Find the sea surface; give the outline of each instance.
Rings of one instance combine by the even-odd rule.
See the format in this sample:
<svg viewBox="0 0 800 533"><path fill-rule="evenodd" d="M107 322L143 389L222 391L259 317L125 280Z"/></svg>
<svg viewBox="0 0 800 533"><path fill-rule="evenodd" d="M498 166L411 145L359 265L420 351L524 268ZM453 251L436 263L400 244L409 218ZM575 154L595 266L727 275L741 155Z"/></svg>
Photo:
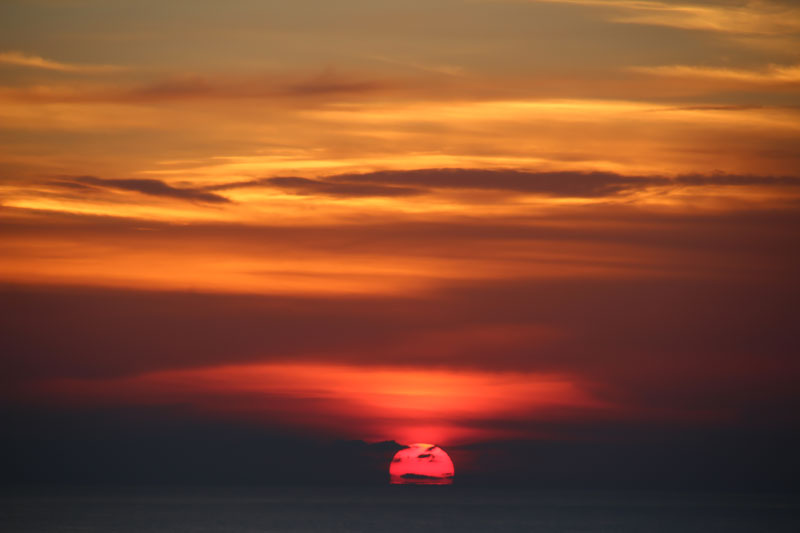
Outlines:
<svg viewBox="0 0 800 533"><path fill-rule="evenodd" d="M273 532L415 532L430 531L497 532L502 531L594 533L607 532L800 532L800 495L784 494L538 491L466 488L455 486L388 486L370 487L177 489L113 488L3 489L0 493L0 530L4 533L49 533L54 532L111 533L240 533Z"/></svg>

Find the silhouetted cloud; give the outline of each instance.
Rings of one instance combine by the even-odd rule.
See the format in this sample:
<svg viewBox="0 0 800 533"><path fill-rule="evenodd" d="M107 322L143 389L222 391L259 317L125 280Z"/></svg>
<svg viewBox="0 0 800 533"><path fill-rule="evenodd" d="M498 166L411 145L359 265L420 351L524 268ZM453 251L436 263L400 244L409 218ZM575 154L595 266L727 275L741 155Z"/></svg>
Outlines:
<svg viewBox="0 0 800 533"><path fill-rule="evenodd" d="M444 169L428 169L411 171L381 172L357 175L340 175L330 178L333 182L394 185L409 185L439 189L471 189L503 191L567 197L596 197L611 196L633 188L638 188L651 183L648 178L627 177L609 173L552 172L548 173L499 170Z"/></svg>
<svg viewBox="0 0 800 533"><path fill-rule="evenodd" d="M506 191L565 197L597 197L612 196L628 191L654 187L701 186L705 185L766 186L785 186L800 187L800 177L776 177L721 175L690 175L674 177L652 176L630 176L606 172L530 172L506 170L436 169L409 171L394 171L332 176L329 180L339 183L365 183L391 185L410 185L438 189L472 189Z"/></svg>
<svg viewBox="0 0 800 533"><path fill-rule="evenodd" d="M317 194L322 195L348 197L388 197L411 196L425 193L424 189L410 187L399 185L388 185L364 183L350 183L298 177L273 177L212 187L208 190L224 190L251 187L261 187L265 186L279 188L296 194L307 195Z"/></svg>
<svg viewBox="0 0 800 533"><path fill-rule="evenodd" d="M274 187L293 191L298 194L319 194L337 196L406 196L430 193L440 190L475 190L530 194L555 197L599 198L616 196L628 192L654 187L674 188L692 186L719 186L800 187L800 177L785 176L781 177L736 175L687 175L675 177L657 176L630 176L607 172L530 172L510 170L494 170L446 168L403 171L386 171L358 174L341 174L313 179L301 177L274 177L214 186L208 190L222 190L249 187Z"/></svg>
<svg viewBox="0 0 800 533"><path fill-rule="evenodd" d="M231 201L220 195L196 188L176 188L162 181L154 179L107 179L91 176L80 176L76 177L67 177L51 183L62 187L73 188L87 188L95 187L136 192L148 195L192 201L211 203L226 203Z"/></svg>
<svg viewBox="0 0 800 533"><path fill-rule="evenodd" d="M258 494L276 494L275 501L309 492L293 493L292 485L368 485L369 498L384 498L387 505L397 506L397 491L375 492L376 488L386 486L392 455L404 445L383 446L356 441L344 442L292 434L285 428L268 424L228 420L181 412L174 407L153 407L72 409L66 406L29 409L7 407L0 411L0 424L13 429L0 443L0 465L4 473L0 483L19 492L21 483L68 483L75 496L75 486L100 484L104 499L115 493L111 485L166 485L163 494L175 495L175 486L258 486ZM794 426L770 429L752 427L718 428L639 423L613 424L607 421L570 424L580 438L492 441L446 448L456 467L455 482L460 486L491 486L493 490L480 492L481 501L492 501L504 518L517 501L530 506L529 500L511 498L501 487L597 489L601 488L690 488L693 507L697 502L697 489L783 490L788 492L783 510L796 521L794 488L800 469L796 457L798 434ZM663 506L663 495L626 493L625 506L642 504ZM402 498L412 506L432 507L429 492L403 491ZM714 495L713 506L729 516L732 510ZM608 492L596 495L598 505L608 507ZM753 508L744 508L749 519L756 520ZM758 498L756 506L773 509ZM243 493L238 490L232 494L239 502ZM130 497L130 488L118 493ZM463 498L461 492L449 496Z"/></svg>

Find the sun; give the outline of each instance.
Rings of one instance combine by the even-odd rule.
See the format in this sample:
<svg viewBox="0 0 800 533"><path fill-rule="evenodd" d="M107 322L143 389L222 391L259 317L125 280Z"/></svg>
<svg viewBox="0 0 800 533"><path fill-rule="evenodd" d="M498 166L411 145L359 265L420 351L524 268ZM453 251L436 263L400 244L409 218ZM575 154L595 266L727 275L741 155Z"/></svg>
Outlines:
<svg viewBox="0 0 800 533"><path fill-rule="evenodd" d="M408 446L395 454L390 465L390 484L399 484L444 485L452 483L454 472L454 465L448 454L440 447L433 444L417 443Z"/></svg>

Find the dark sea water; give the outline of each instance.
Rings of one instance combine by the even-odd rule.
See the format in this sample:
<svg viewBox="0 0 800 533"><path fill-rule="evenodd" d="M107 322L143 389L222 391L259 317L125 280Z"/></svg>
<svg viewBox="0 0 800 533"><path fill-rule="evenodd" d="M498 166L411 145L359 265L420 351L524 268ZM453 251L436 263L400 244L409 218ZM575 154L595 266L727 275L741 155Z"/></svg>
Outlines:
<svg viewBox="0 0 800 533"><path fill-rule="evenodd" d="M52 532L113 533L157 533L354 532L389 532L442 531L479 532L508 531L592 533L609 532L800 532L800 497L789 494L741 494L628 492L570 492L474 489L454 486L436 487L387 486L368 488L352 488L142 489L6 489L0 498L0 531L5 533Z"/></svg>

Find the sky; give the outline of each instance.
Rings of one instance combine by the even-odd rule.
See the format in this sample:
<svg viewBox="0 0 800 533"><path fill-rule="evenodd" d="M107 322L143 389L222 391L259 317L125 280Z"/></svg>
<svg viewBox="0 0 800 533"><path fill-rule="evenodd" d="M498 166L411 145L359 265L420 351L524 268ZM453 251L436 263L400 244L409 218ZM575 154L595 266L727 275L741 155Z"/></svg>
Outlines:
<svg viewBox="0 0 800 533"><path fill-rule="evenodd" d="M322 473L344 481L349 474L332 465L341 454L376 471L396 443L434 442L452 453L457 478L568 483L704 483L785 486L800 472L796 456L799 362L797 321L800 209L800 6L780 0L380 0L298 1L6 0L0 8L0 413L15 436L3 445L12 481L119 480L171 470L171 479L280 480ZM293 472L276 457L319 457ZM81 467L102 456L103 469Z"/></svg>

